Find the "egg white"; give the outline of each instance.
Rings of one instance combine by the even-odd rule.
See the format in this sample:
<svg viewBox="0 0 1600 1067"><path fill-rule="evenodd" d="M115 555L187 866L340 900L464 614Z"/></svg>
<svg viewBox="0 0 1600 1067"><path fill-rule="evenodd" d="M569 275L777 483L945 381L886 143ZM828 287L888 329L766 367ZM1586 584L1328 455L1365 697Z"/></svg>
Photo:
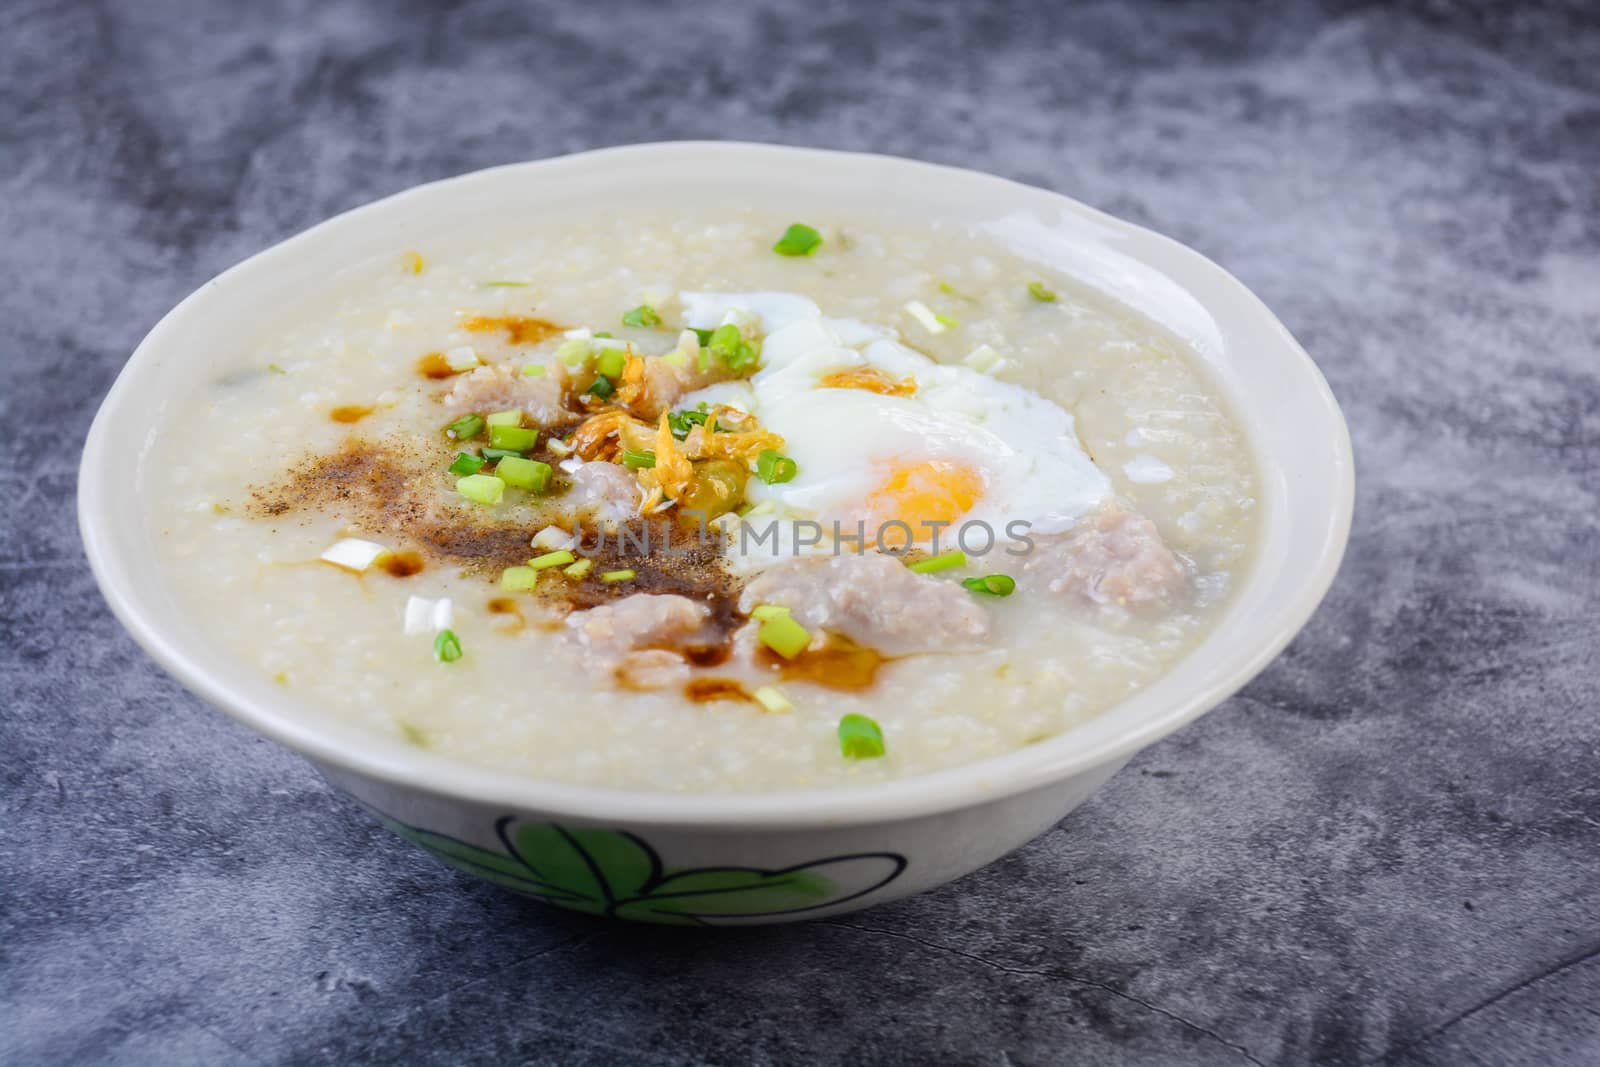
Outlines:
<svg viewBox="0 0 1600 1067"><path fill-rule="evenodd" d="M761 368L744 383L724 383L683 399L683 403L731 403L757 415L764 427L784 437L784 451L799 467L794 480L769 486L753 478L746 490L758 513L781 521L810 520L829 526L837 520L852 529L870 497L895 471L930 461L948 461L979 473L984 484L980 499L955 524L983 522L1003 541L1009 524L1020 521L1035 533L1061 532L1112 496L1111 484L1080 445L1071 413L1031 391L960 365L942 365L900 343L890 330L851 320L826 318L808 298L788 293L684 293L682 297L690 325L712 329L732 312L758 314L764 335ZM822 387L821 382L829 373L854 368L875 368L895 379L914 378L918 388L913 396L891 396L860 389Z"/></svg>

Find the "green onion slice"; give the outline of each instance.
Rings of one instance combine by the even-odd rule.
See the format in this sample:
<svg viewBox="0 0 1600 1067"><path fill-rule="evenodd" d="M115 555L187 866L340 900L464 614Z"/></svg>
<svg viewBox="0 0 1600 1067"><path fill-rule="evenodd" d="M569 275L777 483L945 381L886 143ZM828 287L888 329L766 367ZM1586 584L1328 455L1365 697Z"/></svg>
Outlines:
<svg viewBox="0 0 1600 1067"><path fill-rule="evenodd" d="M701 347L708 346L715 331L711 329L707 329L689 328L696 336Z"/></svg>
<svg viewBox="0 0 1600 1067"><path fill-rule="evenodd" d="M641 305L624 313L621 320L624 325L636 327L654 327L660 325L661 318L654 308L647 305Z"/></svg>
<svg viewBox="0 0 1600 1067"><path fill-rule="evenodd" d="M523 414L520 410L505 410L495 412L488 415L485 421L491 429L498 426L520 427L522 422Z"/></svg>
<svg viewBox="0 0 1600 1067"><path fill-rule="evenodd" d="M502 498L506 483L494 475L474 474L458 479L456 486L457 492L464 497L476 503L487 505L498 504Z"/></svg>
<svg viewBox="0 0 1600 1067"><path fill-rule="evenodd" d="M809 645L811 638L810 632L793 619L786 611L785 613L768 618L757 631L757 638L761 643L785 659L792 659L803 651Z"/></svg>
<svg viewBox="0 0 1600 1067"><path fill-rule="evenodd" d="M434 656L440 662L448 663L459 660L463 654L459 638L451 629L443 629L436 635L434 643Z"/></svg>
<svg viewBox="0 0 1600 1067"><path fill-rule="evenodd" d="M587 392L603 399L610 397L615 391L612 381L604 376L597 376L587 390Z"/></svg>
<svg viewBox="0 0 1600 1067"><path fill-rule="evenodd" d="M601 581L609 583L631 580L636 577L636 570L629 568L605 572L600 575Z"/></svg>
<svg viewBox="0 0 1600 1067"><path fill-rule="evenodd" d="M777 617L790 615L790 608L775 604L757 604L751 612L751 616L758 620L767 621Z"/></svg>
<svg viewBox="0 0 1600 1067"><path fill-rule="evenodd" d="M563 549L546 553L528 560L528 566L536 570L540 570L560 566L565 566L574 562L577 557L569 550Z"/></svg>
<svg viewBox="0 0 1600 1067"><path fill-rule="evenodd" d="M496 467L496 475L508 485L530 492L541 492L550 484L552 468L546 463L518 456L506 456L499 460Z"/></svg>
<svg viewBox="0 0 1600 1067"><path fill-rule="evenodd" d="M508 457L515 457L519 458L523 457L523 452L515 449L497 448L485 446L480 449L480 454L485 463L496 463Z"/></svg>
<svg viewBox="0 0 1600 1067"><path fill-rule="evenodd" d="M708 346L711 354L719 358L731 370L738 371L757 362L759 358L760 350L759 344L753 344L745 339L737 326L731 323L726 323L713 330Z"/></svg>
<svg viewBox="0 0 1600 1067"><path fill-rule="evenodd" d="M837 729L842 755L848 759L878 758L885 755L886 748L882 731L878 723L868 716L853 713L845 715L839 722Z"/></svg>
<svg viewBox="0 0 1600 1067"><path fill-rule="evenodd" d="M710 416L706 405L703 401L697 409L670 412L668 416L669 427L674 437L680 440L684 439L694 426L705 424Z"/></svg>
<svg viewBox="0 0 1600 1067"><path fill-rule="evenodd" d="M463 452L458 454L448 468L448 472L461 476L477 474L485 465L485 460Z"/></svg>
<svg viewBox="0 0 1600 1067"><path fill-rule="evenodd" d="M622 452L622 464L631 469L652 468L656 467L656 453L652 450L634 450L625 448Z"/></svg>
<svg viewBox="0 0 1600 1067"><path fill-rule="evenodd" d="M444 431L447 436L459 441L469 440L475 437L483 430L485 423L483 417L477 414L469 414L458 419L445 427Z"/></svg>
<svg viewBox="0 0 1600 1067"><path fill-rule="evenodd" d="M606 349L600 353L596 360L596 368L599 374L614 380L621 377L626 364L626 351L622 349Z"/></svg>
<svg viewBox="0 0 1600 1067"><path fill-rule="evenodd" d="M1012 577L1004 574L993 574L983 576L971 577L963 580L962 585L971 592L982 594L1003 597L1011 595L1015 591L1016 583Z"/></svg>
<svg viewBox="0 0 1600 1067"><path fill-rule="evenodd" d="M921 574L930 574L967 565L967 559L963 551L953 550L939 555L920 560L908 566L911 571Z"/></svg>
<svg viewBox="0 0 1600 1067"><path fill-rule="evenodd" d="M527 363L521 369L521 374L526 377L542 377L547 373L547 369L546 365L538 363Z"/></svg>
<svg viewBox="0 0 1600 1067"><path fill-rule="evenodd" d="M789 226L773 247L773 251L781 255L790 256L810 256L822 243L822 236L816 229L801 223L794 223Z"/></svg>
<svg viewBox="0 0 1600 1067"><path fill-rule="evenodd" d="M489 429L490 446L497 449L506 449L522 452L532 449L537 442L538 431L517 426L503 425L492 425Z"/></svg>
<svg viewBox="0 0 1600 1067"><path fill-rule="evenodd" d="M1027 288L1031 297L1040 302L1049 303L1057 301L1057 294L1048 288L1040 281L1032 281Z"/></svg>
<svg viewBox="0 0 1600 1067"><path fill-rule="evenodd" d="M757 473L763 482L770 485L788 482L797 476L798 469L795 461L771 449L766 449L759 454L757 460Z"/></svg>
<svg viewBox="0 0 1600 1067"><path fill-rule="evenodd" d="M500 588L505 591L512 592L530 592L536 588L538 580L538 570L529 566L513 566L503 570L500 579Z"/></svg>
<svg viewBox="0 0 1600 1067"><path fill-rule="evenodd" d="M777 687L768 685L757 688L753 694L754 698L769 713L779 714L794 711L794 705Z"/></svg>

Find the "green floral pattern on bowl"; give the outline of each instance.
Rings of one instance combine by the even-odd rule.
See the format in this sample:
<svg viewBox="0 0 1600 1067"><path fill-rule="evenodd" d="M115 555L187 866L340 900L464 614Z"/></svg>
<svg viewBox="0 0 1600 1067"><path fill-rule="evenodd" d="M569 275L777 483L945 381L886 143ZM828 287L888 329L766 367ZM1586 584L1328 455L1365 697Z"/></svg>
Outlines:
<svg viewBox="0 0 1600 1067"><path fill-rule="evenodd" d="M904 856L890 852L846 853L776 870L737 866L669 868L654 848L637 835L619 830L572 827L505 816L494 827L504 852L410 826L379 814L385 826L453 866L498 885L564 908L631 920L675 924L708 925L716 922L788 915L841 904L872 893L898 878L908 864Z"/></svg>

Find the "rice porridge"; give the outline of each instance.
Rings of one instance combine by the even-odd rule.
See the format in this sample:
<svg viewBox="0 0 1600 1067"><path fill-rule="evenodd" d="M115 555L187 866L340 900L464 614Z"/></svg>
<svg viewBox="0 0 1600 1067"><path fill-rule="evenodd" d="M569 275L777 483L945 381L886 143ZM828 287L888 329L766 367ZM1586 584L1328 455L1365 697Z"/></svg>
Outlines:
<svg viewBox="0 0 1600 1067"><path fill-rule="evenodd" d="M282 330L218 355L219 375L168 419L146 467L158 544L177 595L229 651L324 714L461 761L545 780L658 791L755 792L883 781L997 755L1065 731L1145 686L1202 637L1252 555L1257 484L1248 442L1193 352L1132 310L959 227L729 211L721 214L597 216L413 249L341 272L316 305L283 309Z"/></svg>

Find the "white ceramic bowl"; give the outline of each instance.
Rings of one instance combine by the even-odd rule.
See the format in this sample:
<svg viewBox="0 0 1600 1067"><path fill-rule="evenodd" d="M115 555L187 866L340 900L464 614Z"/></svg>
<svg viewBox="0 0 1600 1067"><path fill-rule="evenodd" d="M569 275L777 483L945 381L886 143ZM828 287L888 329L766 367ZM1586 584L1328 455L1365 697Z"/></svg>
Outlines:
<svg viewBox="0 0 1600 1067"><path fill-rule="evenodd" d="M859 908L936 886L996 859L1058 822L1140 749L1218 704L1263 668L1304 624L1331 582L1346 544L1354 492L1348 431L1333 396L1311 360L1259 300L1226 272L1186 247L1055 194L982 174L893 158L749 144L671 143L620 148L491 169L413 189L339 216L245 261L201 287L156 325L124 368L95 418L83 456L79 492L81 530L90 564L113 611L149 653L195 693L312 761L326 777L400 832L458 867L555 904L628 918L698 923L773 922ZM153 435L208 374L208 362L313 292L340 267L461 232L493 232L495 218L560 215L649 197L655 203L753 203L807 217L884 212L973 223L1015 250L1120 299L1184 338L1208 365L1248 430L1261 475L1261 550L1209 637L1154 683L1087 724L1002 757L882 785L749 796L663 795L552 784L468 766L330 721L222 652L172 598L157 562L151 517L142 503L143 466Z"/></svg>

